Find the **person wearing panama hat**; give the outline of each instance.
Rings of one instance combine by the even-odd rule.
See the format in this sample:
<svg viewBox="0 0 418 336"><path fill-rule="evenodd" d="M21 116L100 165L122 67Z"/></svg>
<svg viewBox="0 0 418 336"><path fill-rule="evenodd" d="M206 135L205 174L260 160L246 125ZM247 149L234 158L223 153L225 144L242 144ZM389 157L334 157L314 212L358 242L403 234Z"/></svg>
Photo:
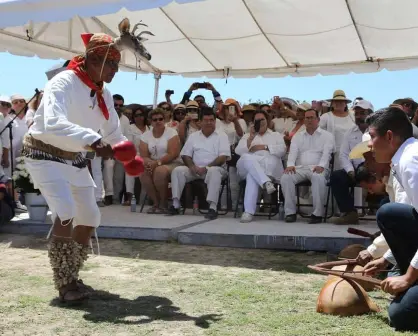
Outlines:
<svg viewBox="0 0 418 336"><path fill-rule="evenodd" d="M410 119L414 118L415 114L416 111L418 107L418 103L416 102L411 98L399 98L401 99L397 99L391 104L394 105L400 105L402 110L405 112Z"/></svg>
<svg viewBox="0 0 418 336"><path fill-rule="evenodd" d="M351 102L351 100L347 98L345 92L339 89L334 91L332 98L327 100L331 103L331 112L323 114L320 121L320 127L326 130L334 135L335 143L335 148L334 150L336 159L334 162L334 169L340 169L341 167L339 156L340 147L341 147L345 133L350 129L355 126L355 121L353 113L349 111L347 104Z"/></svg>

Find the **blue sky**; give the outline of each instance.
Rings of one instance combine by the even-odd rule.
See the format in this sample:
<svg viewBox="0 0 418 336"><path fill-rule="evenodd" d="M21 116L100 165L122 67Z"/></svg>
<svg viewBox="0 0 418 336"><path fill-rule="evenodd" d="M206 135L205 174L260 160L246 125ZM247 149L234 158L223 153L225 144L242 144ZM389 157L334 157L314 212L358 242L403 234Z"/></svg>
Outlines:
<svg viewBox="0 0 418 336"><path fill-rule="evenodd" d="M246 103L249 99L266 101L276 95L293 98L293 99L310 101L330 98L335 89L343 89L348 97L352 99L359 96L371 101L376 109L389 105L395 98L406 97L417 98L418 69L413 70L390 72L385 70L380 72L367 74L353 74L338 76L320 76L301 78L294 78L290 77L274 79L255 78L251 79L229 79L227 84L224 79L211 80L211 82L221 94L223 98L233 98ZM9 95L19 93L29 98L33 95L35 88L42 89L46 82L45 72L60 62L11 55L7 53L0 53L0 95L4 94ZM113 94L118 93L125 97L125 103L153 104L154 79L152 75L137 75L132 72L120 72L108 87ZM164 93L166 89L174 89L173 103L178 102L191 84L196 81L204 81L204 78L195 79L178 76L163 76L160 82L160 88L159 101L164 100ZM199 89L198 93L206 96L208 102L212 102L211 95L208 91Z"/></svg>

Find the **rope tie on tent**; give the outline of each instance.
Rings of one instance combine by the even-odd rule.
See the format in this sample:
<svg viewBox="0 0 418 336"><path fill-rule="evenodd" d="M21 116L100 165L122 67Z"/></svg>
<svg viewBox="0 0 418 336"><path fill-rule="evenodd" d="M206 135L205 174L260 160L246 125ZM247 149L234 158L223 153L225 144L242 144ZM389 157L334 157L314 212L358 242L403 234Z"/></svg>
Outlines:
<svg viewBox="0 0 418 336"><path fill-rule="evenodd" d="M223 72L223 76L226 80L225 84L226 83L227 84L230 71L230 68L228 67L224 67ZM226 71L226 76L225 74Z"/></svg>
<svg viewBox="0 0 418 336"><path fill-rule="evenodd" d="M31 41L32 40L32 36L30 36L30 33L28 29L26 29L26 35L28 39L28 41Z"/></svg>

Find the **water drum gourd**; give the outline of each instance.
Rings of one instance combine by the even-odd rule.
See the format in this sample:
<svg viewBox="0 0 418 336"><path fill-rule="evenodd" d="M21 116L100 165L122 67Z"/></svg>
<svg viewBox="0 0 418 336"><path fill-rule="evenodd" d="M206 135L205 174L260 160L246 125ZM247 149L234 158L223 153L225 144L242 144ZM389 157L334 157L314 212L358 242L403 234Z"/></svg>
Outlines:
<svg viewBox="0 0 418 336"><path fill-rule="evenodd" d="M317 312L327 314L342 316L349 316L360 315L373 312L378 312L379 308L370 298L359 282L366 283L372 286L376 286L380 285L380 280L361 275L360 271L355 271L356 261L350 259L341 261L331 262L307 266L311 269L317 272L330 275L321 290L317 300ZM338 266L345 266L344 270L331 269Z"/></svg>

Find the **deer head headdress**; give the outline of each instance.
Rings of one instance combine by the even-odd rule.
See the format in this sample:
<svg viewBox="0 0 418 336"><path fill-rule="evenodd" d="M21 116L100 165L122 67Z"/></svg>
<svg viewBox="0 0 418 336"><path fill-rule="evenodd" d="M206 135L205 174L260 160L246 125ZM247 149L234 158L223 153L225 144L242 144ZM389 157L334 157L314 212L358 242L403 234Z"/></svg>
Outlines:
<svg viewBox="0 0 418 336"><path fill-rule="evenodd" d="M139 26L143 26L147 27L147 25L141 22L134 25L132 31L130 31L130 22L128 18L124 18L119 24L118 29L119 27L120 36L115 39L114 43L115 47L119 50L128 50L132 51L139 61L142 61L148 64L151 59L151 54L147 50L143 44L143 42L149 40L142 35L149 35L154 36L153 32L147 31L142 31L135 35L136 31L138 30Z"/></svg>

